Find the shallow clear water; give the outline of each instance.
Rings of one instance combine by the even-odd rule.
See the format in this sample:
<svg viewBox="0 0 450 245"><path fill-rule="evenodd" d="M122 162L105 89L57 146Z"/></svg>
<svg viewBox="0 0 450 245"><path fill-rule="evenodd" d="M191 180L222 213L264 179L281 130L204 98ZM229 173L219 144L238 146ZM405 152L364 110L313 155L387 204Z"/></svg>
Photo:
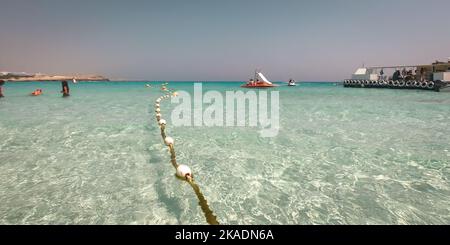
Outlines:
<svg viewBox="0 0 450 245"><path fill-rule="evenodd" d="M304 83L297 87L279 87L274 90L280 91L280 132L276 138L259 138L259 128L245 127L172 127L168 117L168 134L175 138L179 163L186 163L193 169L196 180L220 222L226 224L450 224L450 93L380 89L354 89L328 84ZM89 83L81 82L71 85L71 98L61 98L59 83L9 83L4 86L6 97L0 100L0 224L205 224L205 220L193 191L188 184L175 178L167 149L163 144L154 117L153 102L161 93L157 84L151 89L145 87L143 82L115 82ZM223 91L239 89L239 83L205 83L202 89ZM193 83L170 83L169 88L192 91ZM166 101L162 103L162 113L168 115L175 106ZM34 97L26 95L38 87L44 89L44 96Z"/></svg>

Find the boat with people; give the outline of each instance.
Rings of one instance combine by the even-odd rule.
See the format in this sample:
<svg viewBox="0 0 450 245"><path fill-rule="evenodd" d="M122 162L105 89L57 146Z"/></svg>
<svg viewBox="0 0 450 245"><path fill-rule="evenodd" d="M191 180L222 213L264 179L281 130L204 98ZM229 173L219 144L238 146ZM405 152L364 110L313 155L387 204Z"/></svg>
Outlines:
<svg viewBox="0 0 450 245"><path fill-rule="evenodd" d="M288 86L297 86L297 85L294 79L290 79L288 83Z"/></svg>
<svg viewBox="0 0 450 245"><path fill-rule="evenodd" d="M275 85L271 82L263 75L261 71L256 70L254 76L254 78L250 79L246 84L242 85L241 86L241 87L246 88L266 88L275 87L278 85Z"/></svg>
<svg viewBox="0 0 450 245"><path fill-rule="evenodd" d="M347 79L343 81L344 87L369 88L381 88L404 89L413 89L430 90L438 92L445 90L450 90L450 57L448 62L441 62L437 61L429 65L411 65L391 66L369 67L358 68L356 72L352 75L352 79ZM390 70L393 71L392 75L388 77L385 72Z"/></svg>

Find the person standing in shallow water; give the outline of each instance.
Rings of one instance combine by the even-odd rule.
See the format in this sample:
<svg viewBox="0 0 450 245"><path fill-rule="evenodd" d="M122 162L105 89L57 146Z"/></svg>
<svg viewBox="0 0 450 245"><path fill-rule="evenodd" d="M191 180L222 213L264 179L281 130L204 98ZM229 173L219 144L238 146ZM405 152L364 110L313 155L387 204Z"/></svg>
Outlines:
<svg viewBox="0 0 450 245"><path fill-rule="evenodd" d="M0 97L4 97L3 92L3 85L6 83L2 80L0 80Z"/></svg>
<svg viewBox="0 0 450 245"><path fill-rule="evenodd" d="M65 97L70 96L70 92L69 88L68 83L67 81L62 81L62 89L61 93L63 93L63 97Z"/></svg>

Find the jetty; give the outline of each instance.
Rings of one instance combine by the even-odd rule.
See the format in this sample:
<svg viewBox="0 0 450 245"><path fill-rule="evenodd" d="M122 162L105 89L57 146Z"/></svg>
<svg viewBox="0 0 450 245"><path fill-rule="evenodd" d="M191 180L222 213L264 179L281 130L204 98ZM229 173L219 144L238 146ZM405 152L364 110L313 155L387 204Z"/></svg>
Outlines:
<svg viewBox="0 0 450 245"><path fill-rule="evenodd" d="M351 78L343 81L344 87L355 88L379 88L402 89L414 89L429 90L439 92L443 90L450 90L450 58L448 62L441 62L437 61L429 65L411 65L389 66L366 67L358 68ZM392 74L390 76L386 74Z"/></svg>

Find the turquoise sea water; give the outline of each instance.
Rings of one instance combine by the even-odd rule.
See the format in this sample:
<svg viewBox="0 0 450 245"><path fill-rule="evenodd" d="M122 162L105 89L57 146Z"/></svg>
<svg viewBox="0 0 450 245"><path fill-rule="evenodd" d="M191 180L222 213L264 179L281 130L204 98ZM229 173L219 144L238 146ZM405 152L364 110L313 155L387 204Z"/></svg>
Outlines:
<svg viewBox="0 0 450 245"><path fill-rule="evenodd" d="M178 161L191 167L197 182L219 220L222 224L450 224L450 93L380 89L350 89L330 83L303 83L296 87L281 86L273 90L280 91L280 132L275 138L261 138L257 127L173 127L168 117L168 134L175 138ZM163 144L154 117L154 101L161 93L159 83L153 83L153 88L146 88L144 82L108 82L71 84L71 97L61 99L61 83L36 83L8 83L4 87L6 97L0 100L0 224L206 224L205 220L193 191L188 184L175 178L167 149ZM240 83L203 83L203 89L220 91L239 90ZM193 91L193 83L172 83L168 87L177 90ZM175 106L166 101L161 103L163 115L168 115ZM43 88L44 94L38 97L27 96L36 88Z"/></svg>

